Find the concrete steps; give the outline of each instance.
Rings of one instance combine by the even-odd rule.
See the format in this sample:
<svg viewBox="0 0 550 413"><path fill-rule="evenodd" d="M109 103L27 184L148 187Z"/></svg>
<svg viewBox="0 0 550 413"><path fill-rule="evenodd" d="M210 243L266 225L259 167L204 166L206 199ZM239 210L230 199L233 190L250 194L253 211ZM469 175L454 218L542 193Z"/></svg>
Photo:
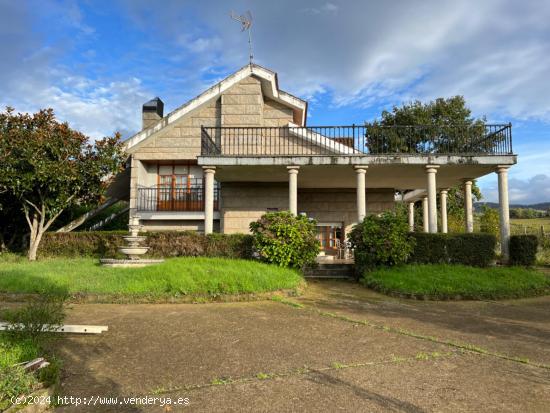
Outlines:
<svg viewBox="0 0 550 413"><path fill-rule="evenodd" d="M328 279L347 279L354 278L354 268L353 264L345 263L320 263L315 267L307 269L304 273L305 278Z"/></svg>

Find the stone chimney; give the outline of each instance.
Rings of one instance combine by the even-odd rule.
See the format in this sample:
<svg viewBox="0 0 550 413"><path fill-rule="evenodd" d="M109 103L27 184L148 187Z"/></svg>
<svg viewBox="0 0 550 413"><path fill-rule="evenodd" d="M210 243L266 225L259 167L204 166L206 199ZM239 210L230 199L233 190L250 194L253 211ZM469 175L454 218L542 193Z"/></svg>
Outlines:
<svg viewBox="0 0 550 413"><path fill-rule="evenodd" d="M163 117L163 113L164 105L160 98L157 97L143 104L142 111L142 130L146 129L152 126L159 121Z"/></svg>

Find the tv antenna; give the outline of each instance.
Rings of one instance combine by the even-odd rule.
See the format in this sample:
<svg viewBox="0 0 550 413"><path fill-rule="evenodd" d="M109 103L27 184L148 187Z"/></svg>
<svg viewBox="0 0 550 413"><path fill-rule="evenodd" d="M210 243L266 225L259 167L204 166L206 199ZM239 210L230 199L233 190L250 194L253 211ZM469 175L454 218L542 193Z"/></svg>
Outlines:
<svg viewBox="0 0 550 413"><path fill-rule="evenodd" d="M249 56L249 63L252 64L253 62L253 57L252 38L251 34L252 20L252 15L250 11L246 11L243 15L239 15L231 11L230 17L234 20L239 22L241 25L241 32L248 31Z"/></svg>

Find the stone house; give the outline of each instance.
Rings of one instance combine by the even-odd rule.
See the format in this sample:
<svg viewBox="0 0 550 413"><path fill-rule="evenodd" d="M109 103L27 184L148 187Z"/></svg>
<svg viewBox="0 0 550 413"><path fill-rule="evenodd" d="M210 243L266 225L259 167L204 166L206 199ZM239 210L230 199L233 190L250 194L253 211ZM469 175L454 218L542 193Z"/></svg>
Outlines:
<svg viewBox="0 0 550 413"><path fill-rule="evenodd" d="M503 240L509 235L507 169L517 161L511 149L511 125L488 125L474 133L459 126L453 131L435 131L419 125L373 130L362 126L316 127L306 126L308 103L280 89L276 73L255 64L249 64L167 115L163 114L163 103L158 97L143 105L143 129L124 143L129 157L129 193L131 222L139 221L145 230L195 230L204 232L245 233L249 231L249 224L268 211L290 210L294 214L304 214L317 220L319 238L323 247L329 254L346 235L354 224L370 213L378 213L394 206L396 190L405 193L402 200L412 207L417 200L424 204L425 232L446 232L446 189L465 182L466 230L473 231L471 180L493 172L498 173ZM437 211L436 196L441 196L441 209ZM409 222L412 227L414 216L409 213Z"/></svg>

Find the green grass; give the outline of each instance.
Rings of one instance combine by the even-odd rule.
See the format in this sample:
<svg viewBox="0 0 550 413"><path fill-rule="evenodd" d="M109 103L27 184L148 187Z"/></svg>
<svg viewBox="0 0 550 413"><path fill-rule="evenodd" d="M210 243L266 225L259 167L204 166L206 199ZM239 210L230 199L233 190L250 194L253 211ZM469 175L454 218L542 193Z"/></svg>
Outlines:
<svg viewBox="0 0 550 413"><path fill-rule="evenodd" d="M502 267L478 268L459 265L441 265L406 265L397 267L380 269L375 271L366 273L362 281L367 286L383 293L430 299L493 299L516 298L546 294L550 293L550 278L535 270L518 267Z"/></svg>
<svg viewBox="0 0 550 413"><path fill-rule="evenodd" d="M11 404L10 398L16 396L23 394L29 395L38 383L38 379L35 375L25 372L21 366L15 364L31 360L38 356L40 350L38 344L31 340L15 340L4 332L0 332L0 412L8 408Z"/></svg>
<svg viewBox="0 0 550 413"><path fill-rule="evenodd" d="M217 258L197 258L185 257L168 259L165 263L142 268L111 268L99 266L97 259L83 258L74 259L60 258L29 262L22 258L15 259L11 257L0 260L0 293L34 293L64 291L71 295L84 294L113 295L135 297L159 297L189 295L205 296L215 296L223 294L255 293L296 288L303 280L300 274L296 271L253 261Z"/></svg>

